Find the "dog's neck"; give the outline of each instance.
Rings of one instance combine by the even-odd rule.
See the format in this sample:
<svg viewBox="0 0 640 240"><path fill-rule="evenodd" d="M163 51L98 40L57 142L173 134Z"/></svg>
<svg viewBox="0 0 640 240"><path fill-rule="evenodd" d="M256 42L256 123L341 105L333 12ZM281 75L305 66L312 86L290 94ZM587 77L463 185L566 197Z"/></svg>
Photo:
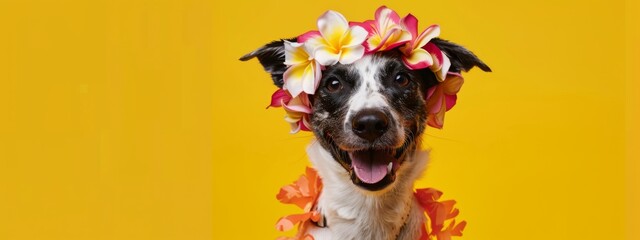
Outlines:
<svg viewBox="0 0 640 240"><path fill-rule="evenodd" d="M308 147L307 151L311 160L323 181L323 188L318 201L318 210L324 215L328 229L316 231L315 239L417 239L424 216L413 195L413 184L426 167L428 152L422 151L411 153L399 172L395 182L385 191L378 193L366 192L353 184L347 171L318 143L314 142Z"/></svg>

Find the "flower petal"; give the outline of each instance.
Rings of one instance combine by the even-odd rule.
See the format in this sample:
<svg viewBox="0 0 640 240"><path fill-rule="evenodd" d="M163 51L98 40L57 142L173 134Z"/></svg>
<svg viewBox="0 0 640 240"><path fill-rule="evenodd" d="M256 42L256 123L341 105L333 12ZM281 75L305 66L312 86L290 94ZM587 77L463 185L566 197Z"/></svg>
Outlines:
<svg viewBox="0 0 640 240"><path fill-rule="evenodd" d="M276 229L279 231L286 231L290 230L294 227L295 223L291 220L288 218L289 216L279 219L278 222L276 224Z"/></svg>
<svg viewBox="0 0 640 240"><path fill-rule="evenodd" d="M366 51L369 52L382 51L390 49L401 44L400 42L410 40L410 36L406 37L402 34L403 30L400 24L401 19L396 12L384 6L380 6L376 11L375 16L375 20L364 22L370 26L365 26L365 28L369 33L369 37L365 43Z"/></svg>
<svg viewBox="0 0 640 240"><path fill-rule="evenodd" d="M440 86L442 83L439 84L434 86L429 89L429 92L432 92L431 96L427 99L427 112L430 113L434 113L438 112L443 104L444 99L444 95L442 91L442 86Z"/></svg>
<svg viewBox="0 0 640 240"><path fill-rule="evenodd" d="M345 64L350 64L360 59L364 54L365 50L364 46L360 45L359 45L348 48L343 48L342 54L340 56L340 63Z"/></svg>
<svg viewBox="0 0 640 240"><path fill-rule="evenodd" d="M286 91L282 89L278 89L272 94L270 107L283 107L281 106L285 103L288 103L291 99L292 98L290 94Z"/></svg>
<svg viewBox="0 0 640 240"><path fill-rule="evenodd" d="M457 74L449 74L446 79L442 84L443 93L447 95L454 95L458 93L462 86L464 82L464 78L461 75Z"/></svg>
<svg viewBox="0 0 640 240"><path fill-rule="evenodd" d="M303 79L302 86L303 92L307 93L308 94L314 94L317 86L316 82L319 82L320 78L317 78L317 74L316 73L321 70L315 66L317 65L313 63L309 63L305 69L305 73L304 74L305 76L309 76L309 79Z"/></svg>
<svg viewBox="0 0 640 240"><path fill-rule="evenodd" d="M285 56L285 60L284 64L289 66L292 65L301 64L307 62L309 59L309 54L308 54L303 46L303 43L299 43L291 42L285 40L284 43Z"/></svg>
<svg viewBox="0 0 640 240"><path fill-rule="evenodd" d="M418 34L417 35L418 22L417 18L411 14L409 14L402 19L402 24L403 28L409 32L411 34L412 38L416 38Z"/></svg>
<svg viewBox="0 0 640 240"><path fill-rule="evenodd" d="M389 29L395 25L399 24L400 20L399 16L396 12L389 8L385 6L380 6L376 11L375 15L376 23L378 27L378 29L384 36L384 32Z"/></svg>
<svg viewBox="0 0 640 240"><path fill-rule="evenodd" d="M374 52L381 48L383 44L389 36L387 36L383 39L380 35L376 34L371 36L366 40L365 45L367 52Z"/></svg>
<svg viewBox="0 0 640 240"><path fill-rule="evenodd" d="M349 26L351 27L355 26L359 26L363 28L368 32L369 36L373 35L374 31L375 21L373 20L366 20L368 21L360 22L349 22Z"/></svg>
<svg viewBox="0 0 640 240"><path fill-rule="evenodd" d="M311 30L313 31L309 31L301 35L297 38L297 42L299 43L303 43L310 39L314 38L321 37L321 33L320 32L316 30Z"/></svg>
<svg viewBox="0 0 640 240"><path fill-rule="evenodd" d="M301 194L304 196L308 196L310 195L309 186L309 181L306 175L302 175L294 184L298 186ZM304 208L304 205L301 207Z"/></svg>
<svg viewBox="0 0 640 240"><path fill-rule="evenodd" d="M317 60L321 65L328 66L332 65L338 62L340 58L340 53L339 49L336 53L336 50L332 48L325 46L320 46L320 47L316 49L314 53L315 58L316 62Z"/></svg>
<svg viewBox="0 0 640 240"><path fill-rule="evenodd" d="M411 35L402 28L400 18L396 12L384 6L382 6L376 10L374 25L369 31L370 32L370 36L365 45L367 52L384 51L394 48L410 40L411 40Z"/></svg>
<svg viewBox="0 0 640 240"><path fill-rule="evenodd" d="M390 29L385 36L382 37L378 35L374 35L367 39L366 44L367 48L367 52L383 51L387 50L392 49L405 43L411 40L411 37L409 33L405 31L398 27L399 28Z"/></svg>
<svg viewBox="0 0 640 240"><path fill-rule="evenodd" d="M299 129L303 131L311 131L311 125L305 116L300 122L299 120Z"/></svg>
<svg viewBox="0 0 640 240"><path fill-rule="evenodd" d="M417 48L421 48L423 47L432 39L439 36L440 32L440 29L438 25L432 25L424 31L415 39L414 40L414 49Z"/></svg>
<svg viewBox="0 0 640 240"><path fill-rule="evenodd" d="M421 48L417 48L419 49L415 49L407 56L403 56L403 60L406 66L412 70L426 68L432 65L433 61L431 55L425 50Z"/></svg>
<svg viewBox="0 0 640 240"><path fill-rule="evenodd" d="M305 50L307 51L312 58L315 58L315 54L316 50L322 47L327 45L326 42L322 36L318 34L319 35L314 35L310 34L304 43Z"/></svg>
<svg viewBox="0 0 640 240"><path fill-rule="evenodd" d="M285 121L291 124L297 124L303 116L303 113L301 113L298 111L296 111L286 110L286 114L284 118Z"/></svg>
<svg viewBox="0 0 640 240"><path fill-rule="evenodd" d="M353 26L348 29L348 31L342 36L341 43L341 47L349 47L357 45L361 45L366 39L369 33L363 28L359 26Z"/></svg>
<svg viewBox="0 0 640 240"><path fill-rule="evenodd" d="M456 225L455 226L451 231L451 235L454 236L462 236L462 233L467 224L466 221L462 221Z"/></svg>
<svg viewBox="0 0 640 240"><path fill-rule="evenodd" d="M444 54L442 54L442 61L440 69L437 76L439 81L443 81L446 79L448 72L449 69L451 65L451 63L448 57Z"/></svg>
<svg viewBox="0 0 640 240"><path fill-rule="evenodd" d="M385 41L384 46L380 49L383 50L387 50L395 48L410 41L411 39L411 34L408 32L402 29L398 29L398 30L393 32L389 38Z"/></svg>
<svg viewBox="0 0 640 240"><path fill-rule="evenodd" d="M283 77L284 82L283 89L288 91L292 96L296 96L303 91L302 86L302 76L304 72L306 65L295 65L290 67L284 72Z"/></svg>
<svg viewBox="0 0 640 240"><path fill-rule="evenodd" d="M298 214L294 214L281 218L276 224L276 229L279 231L287 231L291 229L297 224L304 221L308 220L311 216L312 213L308 212L309 213Z"/></svg>
<svg viewBox="0 0 640 240"><path fill-rule="evenodd" d="M288 104L284 104L283 106L287 112L300 113L310 114L312 110L311 109L307 102L309 102L302 99L307 98L308 100L308 96L304 94L301 94L297 97L292 99Z"/></svg>
<svg viewBox="0 0 640 240"><path fill-rule="evenodd" d="M329 10L319 17L317 22L318 28L323 37L332 48L337 48L340 43L340 40L349 27L349 23L343 15L335 11Z"/></svg>
<svg viewBox="0 0 640 240"><path fill-rule="evenodd" d="M317 194L317 192L319 189L317 184L319 181L317 173L317 171L313 168L307 166L305 169L305 177L310 181L307 181L311 184L308 186L310 194Z"/></svg>
<svg viewBox="0 0 640 240"><path fill-rule="evenodd" d="M301 130L300 126L297 122L295 123L290 123L290 129L291 127L290 134L294 134L300 131Z"/></svg>
<svg viewBox="0 0 640 240"><path fill-rule="evenodd" d="M439 123L434 119L436 119L435 115L431 114L430 113L427 117L427 125L428 125L433 128L442 129L443 125Z"/></svg>
<svg viewBox="0 0 640 240"><path fill-rule="evenodd" d="M430 42L423 47L423 48L429 52L437 57L438 62L442 63L443 61L443 53L434 43Z"/></svg>
<svg viewBox="0 0 640 240"><path fill-rule="evenodd" d="M443 105L440 105L440 109L434 114L432 114L433 116L432 121L433 119L434 126L440 129L442 129L444 124L444 119L446 111L446 107L445 104L441 104ZM443 101L444 103L444 100Z"/></svg>
<svg viewBox="0 0 640 240"><path fill-rule="evenodd" d="M445 110L448 111L455 106L455 105L457 101L457 95L445 95L444 99L445 105Z"/></svg>
<svg viewBox="0 0 640 240"><path fill-rule="evenodd" d="M311 82L311 84L315 84L315 76L313 64L309 63L310 64L303 64L291 66L287 69L283 75L284 82L283 89L288 90L293 98L297 97L300 93L304 91L304 86L305 82Z"/></svg>
<svg viewBox="0 0 640 240"><path fill-rule="evenodd" d="M314 64L315 83L314 88L314 89L318 90L317 89L322 78L322 67L319 62L314 60L312 64ZM314 93L310 93L310 94L314 94L315 92Z"/></svg>

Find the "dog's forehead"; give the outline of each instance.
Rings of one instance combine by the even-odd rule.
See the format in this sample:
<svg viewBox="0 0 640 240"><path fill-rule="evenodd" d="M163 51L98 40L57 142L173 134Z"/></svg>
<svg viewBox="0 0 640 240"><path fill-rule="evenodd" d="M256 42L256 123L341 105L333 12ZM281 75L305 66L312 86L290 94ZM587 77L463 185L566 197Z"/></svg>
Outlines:
<svg viewBox="0 0 640 240"><path fill-rule="evenodd" d="M358 75L359 79L356 80L366 84L371 84L375 82L379 82L380 75L383 73L387 66L392 60L388 57L384 57L380 55L368 55L348 66L350 72ZM373 85L368 87L374 87Z"/></svg>

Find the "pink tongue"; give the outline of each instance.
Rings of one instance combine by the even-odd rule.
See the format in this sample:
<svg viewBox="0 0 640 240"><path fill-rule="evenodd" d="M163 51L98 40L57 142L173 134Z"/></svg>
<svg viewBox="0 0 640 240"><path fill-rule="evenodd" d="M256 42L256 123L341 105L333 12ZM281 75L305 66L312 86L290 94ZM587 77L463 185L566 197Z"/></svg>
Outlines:
<svg viewBox="0 0 640 240"><path fill-rule="evenodd" d="M362 181L369 184L373 184L378 182L382 180L388 173L388 164L392 161L393 157L385 151L379 151L371 150L369 151L364 151L350 152L349 155L351 159L353 167L355 171L357 177Z"/></svg>

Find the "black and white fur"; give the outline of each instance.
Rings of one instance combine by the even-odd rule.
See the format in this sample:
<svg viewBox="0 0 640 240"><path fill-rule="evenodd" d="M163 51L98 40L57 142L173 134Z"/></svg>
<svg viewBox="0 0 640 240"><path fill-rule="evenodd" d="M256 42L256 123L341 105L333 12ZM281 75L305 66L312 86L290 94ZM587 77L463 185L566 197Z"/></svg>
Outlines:
<svg viewBox="0 0 640 240"><path fill-rule="evenodd" d="M402 62L400 53L397 49L368 55L350 65L339 64L327 67L322 73L322 79L315 94L310 96L312 103L311 125L317 140L308 147L307 151L314 166L318 171L324 186L317 207L325 219L320 225L309 230L316 240L329 239L339 240L348 239L418 239L424 218L423 212L413 196L413 184L426 167L428 152L417 150L426 124L427 113L425 96L428 88L439 83L430 69L410 70ZM274 41L242 57L243 61L256 57L271 76L275 85L281 88L285 71L283 41ZM451 72L467 71L476 66L485 71L492 71L471 52L456 44L437 38L432 40L451 60ZM365 183L353 172L352 157L369 156L374 161L373 155L392 156L383 161L390 164L384 179L374 183Z"/></svg>

